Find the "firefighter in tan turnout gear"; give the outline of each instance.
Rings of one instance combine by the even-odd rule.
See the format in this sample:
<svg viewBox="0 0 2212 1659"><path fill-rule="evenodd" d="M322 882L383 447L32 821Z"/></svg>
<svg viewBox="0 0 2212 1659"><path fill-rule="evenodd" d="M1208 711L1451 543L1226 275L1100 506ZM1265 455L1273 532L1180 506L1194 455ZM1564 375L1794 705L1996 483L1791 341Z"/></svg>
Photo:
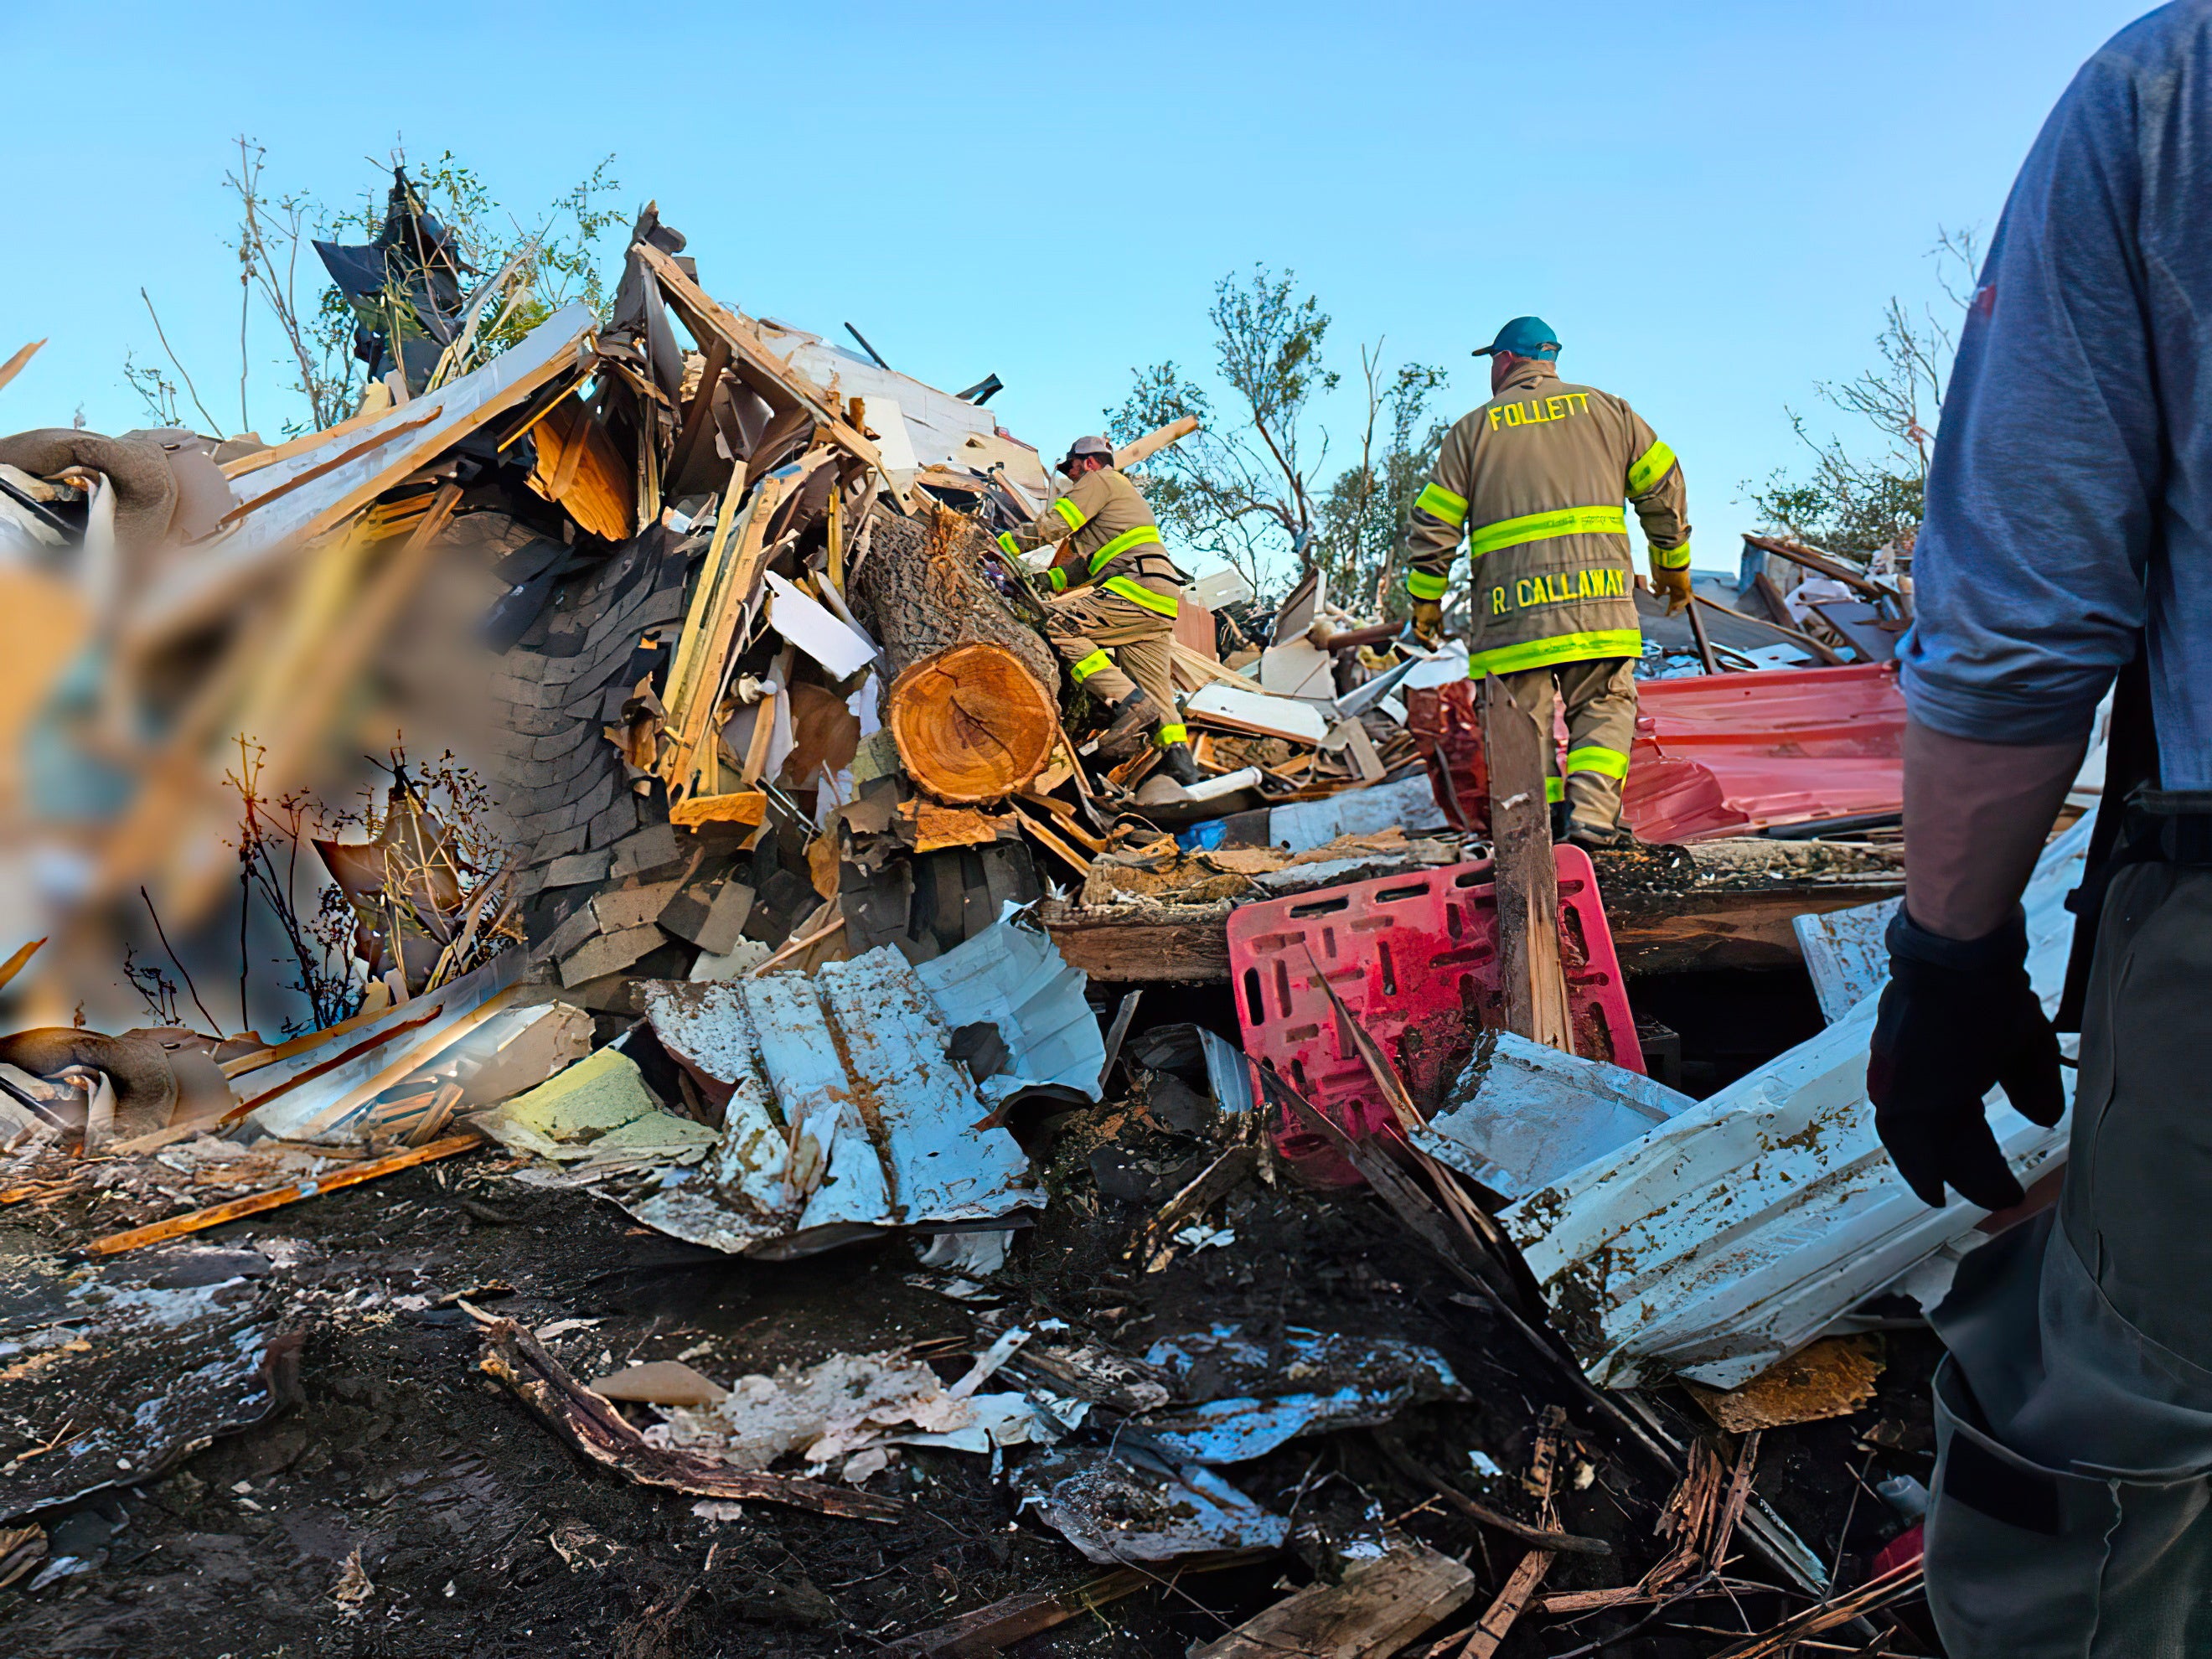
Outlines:
<svg viewBox="0 0 2212 1659"><path fill-rule="evenodd" d="M1440 635L1443 601L1462 536L1471 556L1470 675L1498 674L1550 738L1554 692L1564 703L1569 741L1562 778L1555 759L1547 790L1566 838L1590 846L1614 846L1628 839L1620 817L1638 706L1632 669L1642 651L1623 499L1633 505L1649 544L1651 579L1673 614L1690 603L1690 535L1682 472L1672 452L1624 400L1591 387L1561 381L1554 366L1559 342L1540 318L1511 320L1478 356L1491 356L1493 398L1456 423L1443 440L1433 474L1409 514L1407 559L1415 636L1432 645Z"/></svg>
<svg viewBox="0 0 2212 1659"><path fill-rule="evenodd" d="M1154 516L1133 483L1112 465L1112 447L1103 436L1077 438L1058 470L1073 483L1033 523L997 538L1014 556L1058 542L1066 544L1045 577L1060 598L1051 607L1047 633L1068 666L1072 681L1100 695L1114 713L1102 744L1109 748L1151 725L1168 775L1186 787L1200 780L1185 726L1177 717L1171 675L1173 632L1184 577L1165 554Z"/></svg>

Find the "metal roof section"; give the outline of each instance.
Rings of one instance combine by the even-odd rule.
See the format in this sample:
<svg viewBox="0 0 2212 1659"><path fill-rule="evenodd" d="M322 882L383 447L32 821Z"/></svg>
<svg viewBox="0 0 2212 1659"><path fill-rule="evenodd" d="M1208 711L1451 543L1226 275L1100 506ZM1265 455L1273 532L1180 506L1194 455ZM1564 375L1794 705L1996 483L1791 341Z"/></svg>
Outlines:
<svg viewBox="0 0 2212 1659"><path fill-rule="evenodd" d="M990 1018L1005 1035L1015 1072L987 1080L1015 1087L1079 1074L1094 1094L1103 1046L1082 993L1085 976L1066 965L1047 936L1010 918L933 963L928 981L890 946L822 968L815 979L781 974L746 981L656 982L645 992L647 1013L664 1046L711 1093L727 1096L722 1135L697 1167L657 1170L646 1189L610 1193L639 1219L676 1237L729 1252L781 1255L811 1253L882 1227L991 1219L1046 1200L1030 1182L1027 1158L1006 1129L976 1127L1010 1088L981 1091L947 1052L953 1025Z"/></svg>
<svg viewBox="0 0 2212 1659"><path fill-rule="evenodd" d="M1427 1127L1412 1132L1414 1145L1510 1200L1522 1197L1617 1151L1698 1103L1694 1099L1642 1074L1602 1061L1565 1054L1506 1030L1485 1034Z"/></svg>
<svg viewBox="0 0 2212 1659"><path fill-rule="evenodd" d="M1592 1163L1511 1205L1498 1218L1522 1250L1560 1325L1593 1382L1625 1388L1674 1373L1723 1389L1741 1384L1816 1337L1855 1305L1941 1254L1960 1255L1988 1213L1961 1200L1930 1210L1899 1180L1876 1136L1864 1075L1877 999L1868 995L1845 1018L1614 1155ZM2086 818L2046 848L2026 896L2032 981L2050 1008L2063 987L2074 921L2062 900L2079 881L2091 823ZM2063 1164L2071 1116L2048 1130L2027 1121L1992 1090L1989 1119L2010 1165L2026 1185ZM1941 1294L1917 1276L1916 1292Z"/></svg>

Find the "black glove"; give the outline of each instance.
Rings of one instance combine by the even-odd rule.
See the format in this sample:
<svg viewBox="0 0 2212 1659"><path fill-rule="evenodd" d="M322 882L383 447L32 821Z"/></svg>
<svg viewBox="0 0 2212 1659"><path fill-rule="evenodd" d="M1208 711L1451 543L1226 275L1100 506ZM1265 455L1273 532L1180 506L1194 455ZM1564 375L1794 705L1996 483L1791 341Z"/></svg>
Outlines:
<svg viewBox="0 0 2212 1659"><path fill-rule="evenodd" d="M1913 923L1901 906L1887 932L1893 976L1881 998L1867 1075L1879 1135L1905 1180L1926 1204L1942 1207L1947 1182L1971 1203L1995 1212L2019 1203L2024 1196L1985 1121L1983 1099L1992 1085L2001 1085L2014 1109L2038 1125L2053 1127L2065 1111L2057 1036L2029 982L2024 913L2016 907L2008 923L1981 939L1961 942L1931 934Z"/></svg>

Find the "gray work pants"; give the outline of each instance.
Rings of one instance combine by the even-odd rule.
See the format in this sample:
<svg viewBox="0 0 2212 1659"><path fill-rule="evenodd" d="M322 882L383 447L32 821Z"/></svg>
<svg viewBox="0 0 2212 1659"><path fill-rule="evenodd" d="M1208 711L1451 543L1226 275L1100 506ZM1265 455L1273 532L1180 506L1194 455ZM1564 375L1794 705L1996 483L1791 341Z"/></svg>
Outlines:
<svg viewBox="0 0 2212 1659"><path fill-rule="evenodd" d="M2057 1209L1970 1254L1933 1320L1950 1351L1936 1382L1938 1459L1925 1555L1930 1606L1951 1659L2153 1659L2212 1653L2212 868L2145 863L2122 867L2108 889L2087 1000L2064 1190Z"/></svg>
<svg viewBox="0 0 2212 1659"><path fill-rule="evenodd" d="M1547 762L1547 801L1567 801L1572 824L1602 831L1619 828L1638 707L1632 659L1614 658L1576 661L1502 676L1513 702L1536 719ZM1553 700L1556 693L1569 734L1563 776L1554 739Z"/></svg>

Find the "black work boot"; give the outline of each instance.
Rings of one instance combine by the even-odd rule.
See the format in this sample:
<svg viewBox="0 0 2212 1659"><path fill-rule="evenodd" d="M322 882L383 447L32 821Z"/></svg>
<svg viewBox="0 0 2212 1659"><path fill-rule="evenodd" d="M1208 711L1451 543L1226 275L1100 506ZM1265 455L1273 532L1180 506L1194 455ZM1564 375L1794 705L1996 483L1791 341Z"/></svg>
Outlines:
<svg viewBox="0 0 2212 1659"><path fill-rule="evenodd" d="M1109 722L1096 738L1096 752L1105 758L1124 759L1138 751L1144 732L1159 719L1156 706L1141 689L1133 690L1115 708Z"/></svg>
<svg viewBox="0 0 2212 1659"><path fill-rule="evenodd" d="M1571 827L1571 815L1569 804L1564 799L1550 802L1550 835L1554 844L1568 839Z"/></svg>
<svg viewBox="0 0 2212 1659"><path fill-rule="evenodd" d="M1565 839L1571 843L1591 851L1604 850L1629 850L1639 845L1633 834L1625 827L1575 823L1570 825Z"/></svg>
<svg viewBox="0 0 2212 1659"><path fill-rule="evenodd" d="M1162 765L1168 776L1179 785L1188 789L1201 781L1202 776L1188 743L1177 742L1163 746Z"/></svg>

